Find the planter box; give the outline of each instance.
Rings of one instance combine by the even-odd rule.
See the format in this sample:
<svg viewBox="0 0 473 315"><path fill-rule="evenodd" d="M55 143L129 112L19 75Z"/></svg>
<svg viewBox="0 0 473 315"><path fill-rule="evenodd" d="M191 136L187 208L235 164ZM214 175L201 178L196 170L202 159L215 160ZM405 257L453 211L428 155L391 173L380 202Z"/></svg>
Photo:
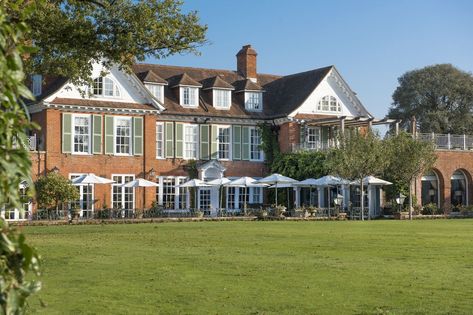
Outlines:
<svg viewBox="0 0 473 315"><path fill-rule="evenodd" d="M404 220L409 219L409 212L401 212L399 213L394 213L394 219L400 220Z"/></svg>

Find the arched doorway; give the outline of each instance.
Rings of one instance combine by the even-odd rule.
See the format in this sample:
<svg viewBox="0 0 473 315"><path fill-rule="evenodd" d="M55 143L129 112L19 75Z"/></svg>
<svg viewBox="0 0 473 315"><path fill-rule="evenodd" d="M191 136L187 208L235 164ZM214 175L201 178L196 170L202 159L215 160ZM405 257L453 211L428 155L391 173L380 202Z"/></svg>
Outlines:
<svg viewBox="0 0 473 315"><path fill-rule="evenodd" d="M421 202L422 206L432 203L439 207L440 207L440 182L437 174L433 171L429 171L423 175L421 179L422 187Z"/></svg>
<svg viewBox="0 0 473 315"><path fill-rule="evenodd" d="M456 170L451 177L451 202L452 206L457 207L461 205L468 205L468 183L467 178L465 174L462 170Z"/></svg>

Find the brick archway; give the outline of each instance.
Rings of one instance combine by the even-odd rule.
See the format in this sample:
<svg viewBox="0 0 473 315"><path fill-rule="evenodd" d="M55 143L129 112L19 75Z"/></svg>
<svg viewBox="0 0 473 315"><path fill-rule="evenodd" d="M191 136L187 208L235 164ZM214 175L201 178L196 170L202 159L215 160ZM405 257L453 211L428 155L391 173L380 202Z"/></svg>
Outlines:
<svg viewBox="0 0 473 315"><path fill-rule="evenodd" d="M450 188L453 188L452 187L452 178L455 174L456 173L461 173L463 176L466 182L466 193L466 201L465 205L469 205L472 204L472 197L471 199L472 193L472 180L471 173L467 170L464 168L458 168L454 170L453 171L448 178L450 179ZM450 190L450 204L453 204L452 199L453 201L453 197L451 194L451 189Z"/></svg>

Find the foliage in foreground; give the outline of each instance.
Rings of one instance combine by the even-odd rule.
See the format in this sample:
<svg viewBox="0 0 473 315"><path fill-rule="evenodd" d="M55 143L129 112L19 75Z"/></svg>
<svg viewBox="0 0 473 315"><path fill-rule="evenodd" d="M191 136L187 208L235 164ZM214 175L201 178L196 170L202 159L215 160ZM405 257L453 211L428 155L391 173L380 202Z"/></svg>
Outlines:
<svg viewBox="0 0 473 315"><path fill-rule="evenodd" d="M32 13L33 5L17 1L9 4L9 12L15 12L15 14L5 14L4 5L0 7L0 130L0 207L22 209L22 200L19 190L20 183L24 181L32 188L32 182L30 173L31 165L26 140L25 129L34 127L28 120L24 108L23 99L32 98L31 93L23 83L24 77L23 66L20 55L31 51L28 47L21 45L23 35L28 32L28 27L24 21ZM27 274L30 270L39 275L39 257L36 251L25 243L25 236L10 227L4 219L0 219L0 308L3 314L22 314L25 308L26 298L40 289L40 282L25 279Z"/></svg>
<svg viewBox="0 0 473 315"><path fill-rule="evenodd" d="M63 76L77 83L81 82L86 83L90 80L93 62L100 62L108 68L113 64L127 70L137 61L143 61L147 58L161 59L179 53L197 53L197 48L205 43L205 34L207 26L199 24L199 18L196 12L182 13L183 2L179 0L97 0L91 1L45 0L37 3L37 8L28 21L33 29L27 39L33 42L37 50L25 60L28 73L39 73L44 75ZM16 0L7 0L7 5Z"/></svg>

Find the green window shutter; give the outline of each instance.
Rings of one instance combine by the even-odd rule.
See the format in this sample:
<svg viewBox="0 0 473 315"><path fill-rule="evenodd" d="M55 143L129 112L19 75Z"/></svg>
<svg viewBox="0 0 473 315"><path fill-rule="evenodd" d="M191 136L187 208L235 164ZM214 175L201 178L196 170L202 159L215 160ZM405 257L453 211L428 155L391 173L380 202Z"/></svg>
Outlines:
<svg viewBox="0 0 473 315"><path fill-rule="evenodd" d="M232 132L233 134L233 151L232 149L233 160L240 160L241 158L241 126L236 126L236 124L233 128Z"/></svg>
<svg viewBox="0 0 473 315"><path fill-rule="evenodd" d="M105 116L105 154L114 154L114 117L112 116Z"/></svg>
<svg viewBox="0 0 473 315"><path fill-rule="evenodd" d="M176 123L175 126L175 157L178 158L183 158L183 152L184 132L184 127L183 123Z"/></svg>
<svg viewBox="0 0 473 315"><path fill-rule="evenodd" d="M307 132L307 125L303 124L304 125L300 125L300 144L302 144L302 145L306 142Z"/></svg>
<svg viewBox="0 0 473 315"><path fill-rule="evenodd" d="M62 152L65 153L71 153L72 149L72 118L71 114L65 113L63 113L62 120Z"/></svg>
<svg viewBox="0 0 473 315"><path fill-rule="evenodd" d="M217 159L218 157L218 126L216 125L212 125L211 130L211 159Z"/></svg>
<svg viewBox="0 0 473 315"><path fill-rule="evenodd" d="M93 154L102 154L102 116L100 115L93 115Z"/></svg>
<svg viewBox="0 0 473 315"><path fill-rule="evenodd" d="M250 136L249 127L243 126L242 129L242 153L242 160L249 160L250 158L250 154L249 150L250 144Z"/></svg>
<svg viewBox="0 0 473 315"><path fill-rule="evenodd" d="M329 138L329 127L321 127L321 137L322 143L326 144Z"/></svg>
<svg viewBox="0 0 473 315"><path fill-rule="evenodd" d="M200 158L203 160L208 160L209 158L209 125L200 125Z"/></svg>
<svg viewBox="0 0 473 315"><path fill-rule="evenodd" d="M133 146L134 150L133 151L134 155L143 155L143 117L133 117Z"/></svg>
<svg viewBox="0 0 473 315"><path fill-rule="evenodd" d="M165 152L166 158L173 158L174 156L174 126L173 122L166 122L165 125L165 140L166 138L165 145Z"/></svg>

